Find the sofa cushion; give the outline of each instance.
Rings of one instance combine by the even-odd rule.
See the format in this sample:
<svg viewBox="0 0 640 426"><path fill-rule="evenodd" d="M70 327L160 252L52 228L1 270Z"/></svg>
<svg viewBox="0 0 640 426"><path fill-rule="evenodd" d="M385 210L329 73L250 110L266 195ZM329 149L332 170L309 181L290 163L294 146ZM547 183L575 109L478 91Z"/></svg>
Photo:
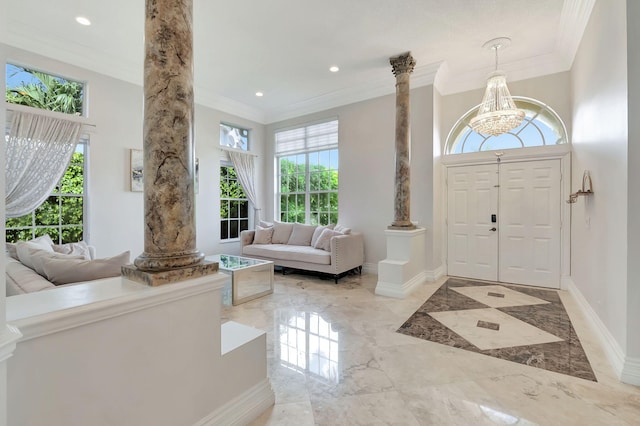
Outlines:
<svg viewBox="0 0 640 426"><path fill-rule="evenodd" d="M84 260L80 259L76 260L46 259L43 264L45 273L48 279L56 285L85 281L118 276L121 274L121 267L130 262L130 252L126 251L116 256L108 258L92 260Z"/></svg>
<svg viewBox="0 0 640 426"><path fill-rule="evenodd" d="M55 252L70 255L82 256L86 260L92 260L91 251L89 247L85 241L78 241L80 242L69 243L58 245L54 244L52 247Z"/></svg>
<svg viewBox="0 0 640 426"><path fill-rule="evenodd" d="M336 231L341 233L342 234L346 235L351 233L351 228L345 227L341 225L336 225L333 229Z"/></svg>
<svg viewBox="0 0 640 426"><path fill-rule="evenodd" d="M51 246L47 246L31 242L25 242L21 241L21 242L16 243L16 250L18 259L21 263L37 272L37 267L34 262L35 262L34 255L54 254L53 250Z"/></svg>
<svg viewBox="0 0 640 426"><path fill-rule="evenodd" d="M13 258L7 257L6 260L6 295L9 296L39 291L56 287L53 284L38 274L34 271Z"/></svg>
<svg viewBox="0 0 640 426"><path fill-rule="evenodd" d="M314 247L314 248L329 251L331 250L330 245L330 241L333 236L343 235L341 234L343 233L329 229L323 230Z"/></svg>
<svg viewBox="0 0 640 426"><path fill-rule="evenodd" d="M331 253L308 246L299 246L280 244L270 244L266 245L254 244L243 247L243 255L250 255L274 259L278 259L328 265L331 264Z"/></svg>
<svg viewBox="0 0 640 426"><path fill-rule="evenodd" d="M287 243L289 245L306 246L310 246L311 240L315 230L318 227L314 225L307 225L303 224L295 223L290 237Z"/></svg>
<svg viewBox="0 0 640 426"><path fill-rule="evenodd" d="M51 258L66 260L76 259L83 260L84 256L73 255L58 253L40 249L36 249L31 246L24 244L20 244L17 248L20 262L32 269L41 276L45 276L43 265L46 259L53 259Z"/></svg>
<svg viewBox="0 0 640 426"><path fill-rule="evenodd" d="M274 244L287 244L293 230L294 223L275 222L273 226L274 232L273 231L272 242Z"/></svg>
<svg viewBox="0 0 640 426"><path fill-rule="evenodd" d="M265 228L258 226L256 228L254 237L253 244L272 244L272 238L274 230L272 227Z"/></svg>
<svg viewBox="0 0 640 426"><path fill-rule="evenodd" d="M336 224L327 224L329 225L321 226L317 226L312 237L310 244L313 247L315 247L317 240L320 236L321 235L323 230L326 229L334 229L335 225Z"/></svg>

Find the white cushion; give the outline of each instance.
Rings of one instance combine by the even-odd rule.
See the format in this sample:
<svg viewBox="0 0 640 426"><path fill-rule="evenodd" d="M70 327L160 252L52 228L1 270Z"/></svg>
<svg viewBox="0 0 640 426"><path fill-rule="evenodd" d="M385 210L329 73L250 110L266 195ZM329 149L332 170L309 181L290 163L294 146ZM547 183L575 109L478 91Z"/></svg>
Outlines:
<svg viewBox="0 0 640 426"><path fill-rule="evenodd" d="M293 230L294 223L275 222L273 226L274 232L273 231L272 242L274 244L287 244Z"/></svg>
<svg viewBox="0 0 640 426"><path fill-rule="evenodd" d="M335 226L335 224L329 224L325 226L317 226L312 237L310 244L313 248L314 247L323 230L326 229L333 229Z"/></svg>
<svg viewBox="0 0 640 426"><path fill-rule="evenodd" d="M58 253L74 255L81 256L86 260L92 260L91 252L89 247L85 241L78 241L80 242L70 243L59 245L54 244L52 247L54 251Z"/></svg>
<svg viewBox="0 0 640 426"><path fill-rule="evenodd" d="M271 244L274 231L273 227L265 228L258 226L255 231L254 239L252 244Z"/></svg>
<svg viewBox="0 0 640 426"><path fill-rule="evenodd" d="M274 223L270 222L265 222L267 221L260 220L259 222L259 226L263 228L266 228L273 227Z"/></svg>
<svg viewBox="0 0 640 426"><path fill-rule="evenodd" d="M45 250L34 248L31 246L21 243L17 249L20 260L24 265L32 269L40 275L45 276L43 265L47 259L58 259L67 260L76 259L83 260L84 256L70 255L52 252Z"/></svg>
<svg viewBox="0 0 640 426"><path fill-rule="evenodd" d="M282 244L273 244L269 245L248 245L243 247L243 255L250 255L274 259L280 259L285 260L328 265L331 264L331 254L323 250L316 249L309 246L298 246Z"/></svg>
<svg viewBox="0 0 640 426"><path fill-rule="evenodd" d="M121 267L130 263L130 252L127 251L114 257L92 260L74 260L46 259L43 264L45 274L52 283L58 285L77 282L88 281L104 278L121 276Z"/></svg>
<svg viewBox="0 0 640 426"><path fill-rule="evenodd" d="M295 223L290 237L287 244L291 245L304 246L310 246L311 241L315 230L318 227L314 225L307 225Z"/></svg>
<svg viewBox="0 0 640 426"><path fill-rule="evenodd" d="M346 235L351 233L351 228L348 228L341 225L336 225L333 229L336 231Z"/></svg>
<svg viewBox="0 0 640 426"><path fill-rule="evenodd" d="M331 251L330 245L330 241L333 236L343 235L342 233L334 230L328 229L324 229L317 241L314 247L320 249L327 251Z"/></svg>
<svg viewBox="0 0 640 426"><path fill-rule="evenodd" d="M26 242L23 241L16 243L16 251L18 259L22 264L34 270L36 269L33 262L32 257L32 253L38 252L53 253L53 249L49 245L47 250L44 245L32 242Z"/></svg>

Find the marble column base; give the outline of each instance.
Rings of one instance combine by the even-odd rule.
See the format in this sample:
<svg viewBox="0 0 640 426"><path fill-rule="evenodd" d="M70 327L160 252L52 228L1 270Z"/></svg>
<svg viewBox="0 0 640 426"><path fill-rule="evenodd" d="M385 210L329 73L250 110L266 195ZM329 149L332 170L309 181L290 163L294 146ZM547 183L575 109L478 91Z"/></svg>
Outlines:
<svg viewBox="0 0 640 426"><path fill-rule="evenodd" d="M410 221L406 221L408 222L394 222L389 226L386 228L389 230L413 230L417 229L416 225L415 225Z"/></svg>
<svg viewBox="0 0 640 426"><path fill-rule="evenodd" d="M425 228L418 228L413 225L415 229L411 230L401 230L389 229L385 231L387 238L387 258L378 263L378 280L374 294L402 299L406 297L419 285L427 280L425 243L426 233Z"/></svg>
<svg viewBox="0 0 640 426"><path fill-rule="evenodd" d="M122 276L130 280L150 286L158 286L201 277L218 272L219 266L218 262L205 261L197 265L178 268L156 272L150 272L141 270L132 265L127 265L122 267Z"/></svg>

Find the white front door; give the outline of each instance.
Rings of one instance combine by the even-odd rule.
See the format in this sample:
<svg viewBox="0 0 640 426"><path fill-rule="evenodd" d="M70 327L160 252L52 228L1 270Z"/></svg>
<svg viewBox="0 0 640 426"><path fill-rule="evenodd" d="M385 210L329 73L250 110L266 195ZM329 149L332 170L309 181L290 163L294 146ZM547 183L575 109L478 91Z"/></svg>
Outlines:
<svg viewBox="0 0 640 426"><path fill-rule="evenodd" d="M559 288L560 280L560 229L561 225L560 160L545 160L500 164L499 237L499 280L505 282Z"/></svg>
<svg viewBox="0 0 640 426"><path fill-rule="evenodd" d="M454 276L557 288L560 286L560 229L561 225L560 172L560 160L543 160L511 163L449 167L448 172L448 274Z"/></svg>
<svg viewBox="0 0 640 426"><path fill-rule="evenodd" d="M497 281L497 258L498 238L495 230L496 224L491 222L492 214L497 214L498 192L498 171L495 164L458 167L451 167L448 171L448 271L449 275Z"/></svg>

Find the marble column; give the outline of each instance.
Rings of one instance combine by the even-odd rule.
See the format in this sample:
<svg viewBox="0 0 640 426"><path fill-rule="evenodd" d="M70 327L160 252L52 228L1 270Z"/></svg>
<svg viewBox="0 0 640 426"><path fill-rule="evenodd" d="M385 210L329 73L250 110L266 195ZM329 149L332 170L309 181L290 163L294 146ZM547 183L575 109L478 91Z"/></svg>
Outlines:
<svg viewBox="0 0 640 426"><path fill-rule="evenodd" d="M410 219L410 76L415 66L415 61L409 52L389 59L392 66L392 71L396 78L396 117L395 140L395 190L394 221L387 229L396 230L412 230L416 228Z"/></svg>
<svg viewBox="0 0 640 426"><path fill-rule="evenodd" d="M154 285L203 275L199 267L166 274L152 274L202 265L204 256L196 247L194 176L194 166L195 160L193 134L194 105L193 84L193 67L192 0L147 0L145 22L144 95L143 133L144 141L144 252L133 261L137 271L133 273L133 268L123 269L123 274L130 278Z"/></svg>

